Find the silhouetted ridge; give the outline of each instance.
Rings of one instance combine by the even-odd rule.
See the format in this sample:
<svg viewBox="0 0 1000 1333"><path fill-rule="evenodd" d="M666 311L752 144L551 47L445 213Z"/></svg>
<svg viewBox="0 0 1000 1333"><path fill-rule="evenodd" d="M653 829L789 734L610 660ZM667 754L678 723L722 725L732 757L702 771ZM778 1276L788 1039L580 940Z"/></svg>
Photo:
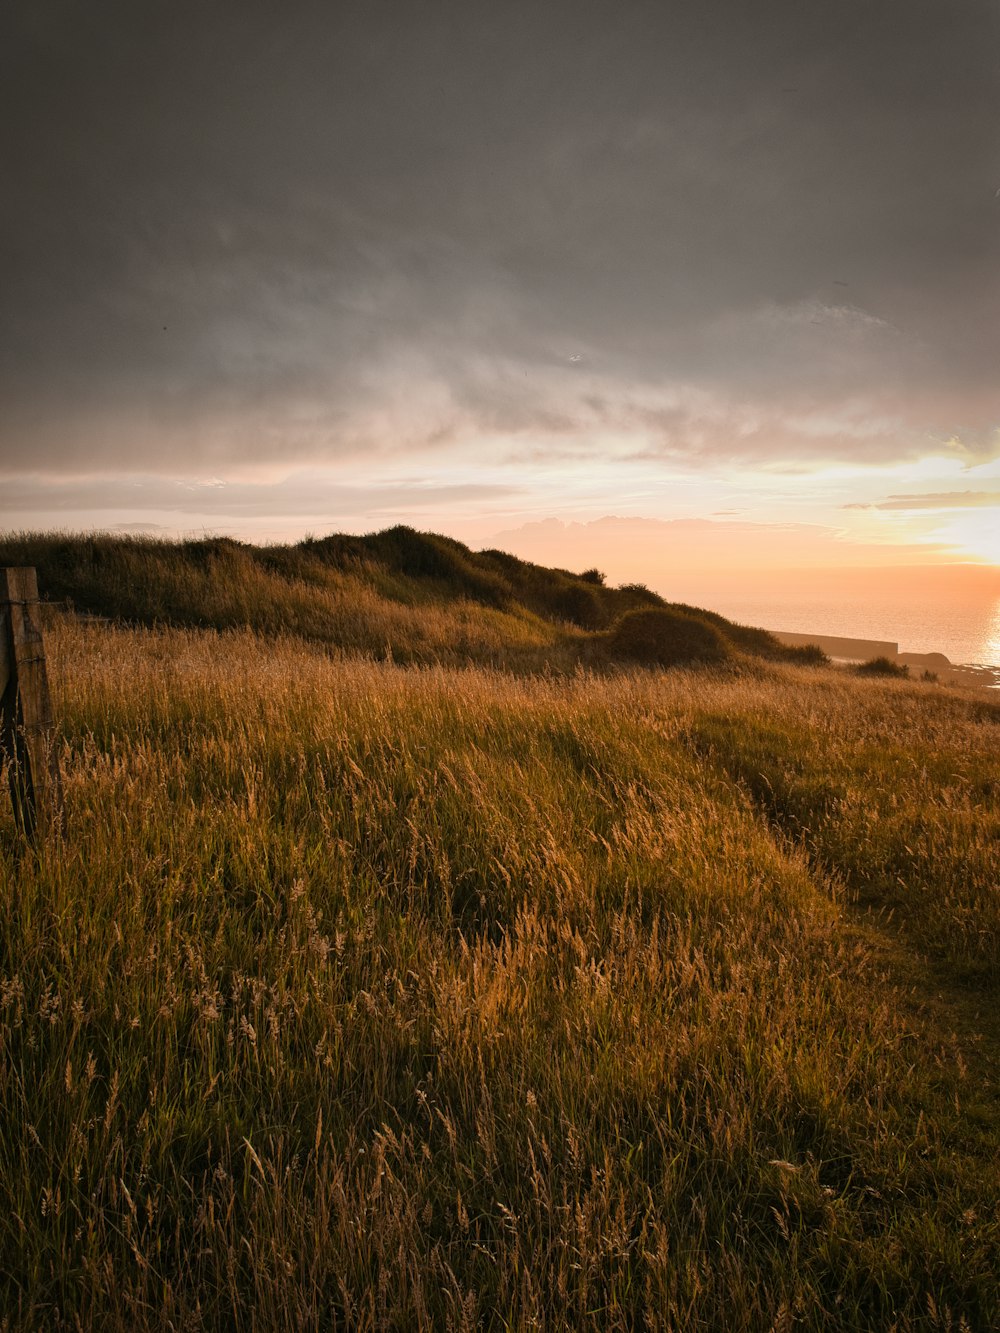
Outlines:
<svg viewBox="0 0 1000 1333"><path fill-rule="evenodd" d="M596 567L580 573L537 565L500 550L474 551L453 538L399 526L363 536L336 534L287 546L258 546L223 537L181 541L105 534L61 535L15 534L0 539L0 563L35 565L44 597L85 612L132 623L190 625L219 629L245 627L264 634L289 633L346 651L417 662L483 662L517 668L622 662L658 666L728 661L743 656L802 662L825 660L810 649L786 648L764 630L737 625L712 611L668 602L640 583L610 588Z"/></svg>

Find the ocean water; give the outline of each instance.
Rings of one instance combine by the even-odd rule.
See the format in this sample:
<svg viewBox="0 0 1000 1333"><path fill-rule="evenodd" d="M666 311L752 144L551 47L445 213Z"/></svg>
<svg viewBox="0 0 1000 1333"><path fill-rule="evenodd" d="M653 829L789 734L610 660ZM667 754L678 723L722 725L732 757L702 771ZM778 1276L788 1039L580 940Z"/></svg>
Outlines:
<svg viewBox="0 0 1000 1333"><path fill-rule="evenodd" d="M742 623L757 625L773 630L895 641L900 652L942 652L954 665L979 665L1000 667L1000 597L987 595L950 598L928 596L926 600L855 594L848 599L826 596L761 596L717 598L713 609Z"/></svg>

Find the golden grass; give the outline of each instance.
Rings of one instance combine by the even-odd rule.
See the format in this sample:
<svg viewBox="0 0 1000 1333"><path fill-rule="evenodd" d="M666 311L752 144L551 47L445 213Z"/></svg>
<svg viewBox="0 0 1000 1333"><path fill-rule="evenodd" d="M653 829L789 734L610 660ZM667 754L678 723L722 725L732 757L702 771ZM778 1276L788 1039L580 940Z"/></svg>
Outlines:
<svg viewBox="0 0 1000 1333"><path fill-rule="evenodd" d="M990 1099L998 954L996 712L947 690L775 667L748 674L513 677L495 670L379 664L241 632L119 630L58 621L48 637L54 692L63 731L67 840L15 866L12 825L0 822L6 909L0 930L0 1265L5 1328L987 1329L1000 1323L997 1104Z"/></svg>

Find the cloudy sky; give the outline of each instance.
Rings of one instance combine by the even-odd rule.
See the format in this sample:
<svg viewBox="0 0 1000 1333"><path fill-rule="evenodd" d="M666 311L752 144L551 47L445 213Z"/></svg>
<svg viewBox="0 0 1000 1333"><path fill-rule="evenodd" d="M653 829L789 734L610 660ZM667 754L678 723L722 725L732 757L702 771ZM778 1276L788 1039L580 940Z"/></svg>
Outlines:
<svg viewBox="0 0 1000 1333"><path fill-rule="evenodd" d="M5 7L0 55L0 291L0 526L213 531L266 540L408 522L485 545L501 533L512 548L582 526L610 541L622 576L646 573L652 533L720 535L691 549L816 566L1000 561L1000 13L994 0L643 0L417 3L17 0Z"/></svg>

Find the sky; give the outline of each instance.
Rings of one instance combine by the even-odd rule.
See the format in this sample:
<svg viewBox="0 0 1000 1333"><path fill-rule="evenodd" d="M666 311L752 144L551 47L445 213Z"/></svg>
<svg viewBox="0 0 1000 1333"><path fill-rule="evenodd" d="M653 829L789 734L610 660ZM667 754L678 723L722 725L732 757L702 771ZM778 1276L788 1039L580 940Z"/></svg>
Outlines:
<svg viewBox="0 0 1000 1333"><path fill-rule="evenodd" d="M262 3L257 0L15 0L4 9L0 47L0 527L214 532L267 541L407 524L568 564L586 549L618 575L670 590L666 558L731 582L777 571L1000 566L1000 10L994 0L615 0Z"/></svg>

